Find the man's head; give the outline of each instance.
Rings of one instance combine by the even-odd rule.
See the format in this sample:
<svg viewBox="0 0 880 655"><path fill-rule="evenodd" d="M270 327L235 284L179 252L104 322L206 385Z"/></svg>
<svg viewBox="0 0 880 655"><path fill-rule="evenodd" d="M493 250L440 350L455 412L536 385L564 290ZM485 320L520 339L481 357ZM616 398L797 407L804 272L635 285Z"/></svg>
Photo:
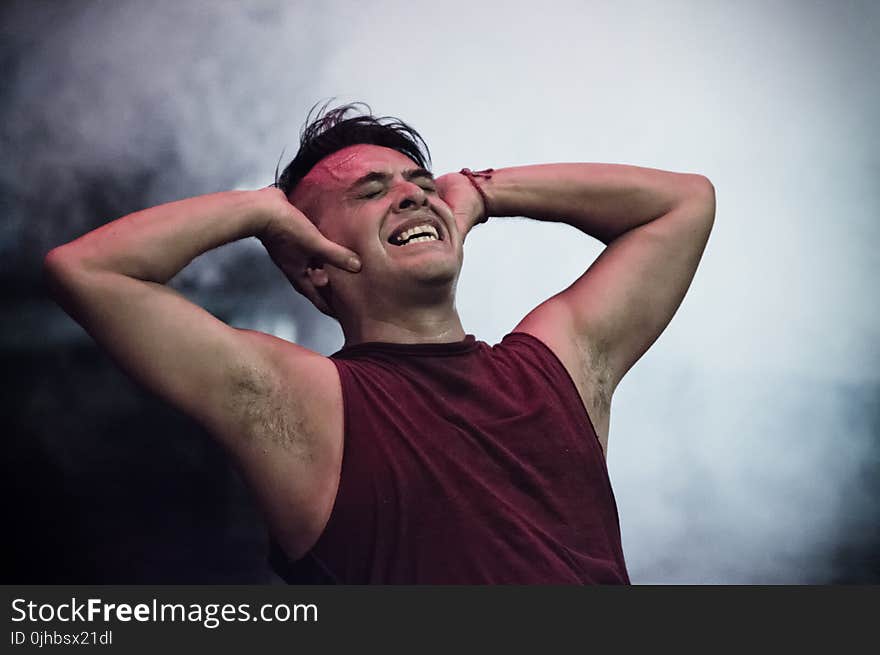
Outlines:
<svg viewBox="0 0 880 655"><path fill-rule="evenodd" d="M304 128L299 152L277 181L291 202L318 226L324 236L357 252L363 265L357 274L317 263L308 270L311 280L341 322L355 321L366 313L380 318L394 315L396 309L452 303L462 260L462 242L451 211L437 193L425 157L418 143L428 147L414 129L397 120L366 115L344 118L354 105L346 105L325 114ZM409 238L401 244L400 235Z"/></svg>
<svg viewBox="0 0 880 655"><path fill-rule="evenodd" d="M301 181L318 162L343 148L357 144L367 144L387 147L404 154L422 168L430 169L430 151L421 136L412 128L398 119L390 117L373 117L369 106L364 103L351 103L326 112L329 101L321 109L312 121L311 116L317 105L310 110L300 136L300 148L293 160L286 166L280 177L276 176L276 185L289 197ZM357 110L357 105L364 105L369 112L364 115L356 115L346 118L347 114Z"/></svg>

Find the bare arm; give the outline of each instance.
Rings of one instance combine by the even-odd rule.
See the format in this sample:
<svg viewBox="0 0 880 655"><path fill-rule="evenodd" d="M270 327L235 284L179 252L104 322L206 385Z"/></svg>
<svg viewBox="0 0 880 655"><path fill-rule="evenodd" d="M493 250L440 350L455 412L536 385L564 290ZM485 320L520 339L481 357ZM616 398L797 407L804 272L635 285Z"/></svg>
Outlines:
<svg viewBox="0 0 880 655"><path fill-rule="evenodd" d="M564 222L605 243L607 247L579 280L532 311L516 328L537 335L558 354L573 375L589 408L600 414L610 411L610 396L625 374L654 342L670 322L691 283L714 223L715 197L713 186L704 176L613 164L571 163L519 167L497 170L489 180L481 180L493 216L524 216L542 220Z"/></svg>
<svg viewBox="0 0 880 655"><path fill-rule="evenodd" d="M54 299L102 346L125 372L152 391L207 426L230 421L228 416L219 416L216 409L228 386L255 386L245 384L249 361L253 375L261 366L240 342L248 339L163 284L198 255L220 245L258 233L267 218L254 192L224 192L154 207L120 218L48 253L43 266Z"/></svg>
<svg viewBox="0 0 880 655"><path fill-rule="evenodd" d="M93 271L111 272L144 281L164 284L200 254L229 242L261 234L269 218L270 208L262 191L228 191L176 201L136 212L106 224L67 244L57 247L47 255L46 264L72 264Z"/></svg>
<svg viewBox="0 0 880 655"><path fill-rule="evenodd" d="M258 236L272 253L304 261L312 255L343 265L353 253L325 239L304 215L298 212L276 188L255 191L230 191L192 198L147 209L114 221L48 253L44 261L45 276L55 299L132 378L203 425L236 457L274 524L297 528L290 514L322 492L331 479L338 444L316 442L306 409L325 403L332 408L338 385L332 363L321 355L264 333L232 328L164 284L196 256L225 243L249 236Z"/></svg>
<svg viewBox="0 0 880 655"><path fill-rule="evenodd" d="M651 222L670 212L677 204L691 196L700 185L709 187L708 180L701 176L619 164L589 163L563 163L514 167L497 170L482 185L490 204L492 217L523 216L545 221L567 223L607 245L628 231Z"/></svg>
<svg viewBox="0 0 880 655"><path fill-rule="evenodd" d="M301 230L318 232L307 220L301 220L277 188L258 191L234 191L217 193L165 204L122 217L50 252L45 259L45 273L55 299L112 356L119 366L144 386L215 431L222 432L236 410L229 402L233 395L239 404L242 391L268 384L274 358L264 352L270 336L229 327L164 284L196 256L225 243L249 236L265 237L269 224L280 220L295 221ZM350 254L346 249L334 245L337 260Z"/></svg>

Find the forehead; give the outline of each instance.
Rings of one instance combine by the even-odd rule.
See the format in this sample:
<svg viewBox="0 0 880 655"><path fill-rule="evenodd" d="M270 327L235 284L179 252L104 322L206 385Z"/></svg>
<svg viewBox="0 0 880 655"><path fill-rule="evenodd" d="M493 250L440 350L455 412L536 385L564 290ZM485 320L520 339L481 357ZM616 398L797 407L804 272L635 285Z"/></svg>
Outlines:
<svg viewBox="0 0 880 655"><path fill-rule="evenodd" d="M404 169L414 168L416 164L407 156L393 149L375 145L357 144L338 151L326 157L316 164L303 180L313 184L318 184L326 189L342 190L363 175L375 171L393 174Z"/></svg>

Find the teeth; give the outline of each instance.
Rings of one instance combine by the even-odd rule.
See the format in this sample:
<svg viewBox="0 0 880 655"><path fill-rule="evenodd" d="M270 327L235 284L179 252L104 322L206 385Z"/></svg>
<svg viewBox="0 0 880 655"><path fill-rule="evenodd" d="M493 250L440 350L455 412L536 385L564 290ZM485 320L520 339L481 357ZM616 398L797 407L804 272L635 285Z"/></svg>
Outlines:
<svg viewBox="0 0 880 655"><path fill-rule="evenodd" d="M439 235L435 227L429 224L424 224L409 229L398 235L396 239L398 243L404 243L411 235L419 233L428 233L433 235L433 239L439 239ZM432 240L427 237L421 237L423 238L413 240L413 241L420 240Z"/></svg>

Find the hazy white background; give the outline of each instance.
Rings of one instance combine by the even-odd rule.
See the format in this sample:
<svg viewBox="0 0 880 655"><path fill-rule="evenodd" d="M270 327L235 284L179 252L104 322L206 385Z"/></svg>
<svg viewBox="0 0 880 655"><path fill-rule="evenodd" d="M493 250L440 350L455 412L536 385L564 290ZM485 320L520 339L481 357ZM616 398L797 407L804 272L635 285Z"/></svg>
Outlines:
<svg viewBox="0 0 880 655"><path fill-rule="evenodd" d="M257 188L270 183L283 146L285 163L294 155L306 111L319 99L366 100L377 114L401 117L428 140L436 175L452 170L572 161L623 163L705 175L716 185L717 213L713 233L689 293L666 332L625 378L613 400L608 464L619 507L625 552L634 583L801 583L877 574L847 568L846 549L870 548L878 539L878 316L876 291L880 229L880 149L878 77L880 6L872 2L737 2L427 2L376 0L372 2L107 2L71 4L63 17L18 5L30 27L3 36L27 53L28 63L10 84L16 101L7 114L6 144L30 152L17 167L4 166L2 182L67 209L38 227L22 212L4 222L5 244L22 233L47 246L91 228L88 202L78 197L80 176L138 170L144 205L226 188ZM470 235L457 301L466 330L494 344L533 306L571 283L599 253L603 245L569 227L518 219L496 219ZM272 278L272 287L237 304L230 322L275 333L329 354L341 345L341 333ZM235 283L235 262L257 256L256 241L228 246L197 259L177 281L215 298ZM54 170L51 189L33 184L33 170Z"/></svg>

